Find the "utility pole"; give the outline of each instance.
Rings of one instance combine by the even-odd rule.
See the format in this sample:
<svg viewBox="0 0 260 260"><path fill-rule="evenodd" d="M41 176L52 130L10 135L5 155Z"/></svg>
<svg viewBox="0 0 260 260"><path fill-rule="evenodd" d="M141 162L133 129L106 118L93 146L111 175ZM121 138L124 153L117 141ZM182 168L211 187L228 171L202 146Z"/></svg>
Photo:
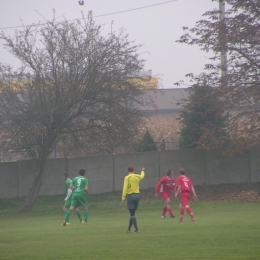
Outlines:
<svg viewBox="0 0 260 260"><path fill-rule="evenodd" d="M224 26L225 20L223 24L222 22L223 29L222 27L222 32L219 33L219 40L221 45L222 43L221 58L221 77L224 78L227 74L227 53L225 49L226 41L225 28L225 24ZM220 24L225 18L225 0L219 0L219 9L220 13L219 16Z"/></svg>

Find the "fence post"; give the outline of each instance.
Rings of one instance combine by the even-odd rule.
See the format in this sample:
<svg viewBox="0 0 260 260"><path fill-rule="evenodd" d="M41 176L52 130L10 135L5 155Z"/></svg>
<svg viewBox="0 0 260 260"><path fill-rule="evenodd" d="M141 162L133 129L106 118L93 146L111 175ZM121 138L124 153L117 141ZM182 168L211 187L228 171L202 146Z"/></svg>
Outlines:
<svg viewBox="0 0 260 260"><path fill-rule="evenodd" d="M251 148L248 152L248 177L249 183L252 183L252 173L251 170L252 172L251 161L251 155L252 157Z"/></svg>
<svg viewBox="0 0 260 260"><path fill-rule="evenodd" d="M204 150L203 155L204 168L203 166L204 174L204 180L206 185L209 185L209 181L207 168L208 160L207 156L207 152L208 151Z"/></svg>
<svg viewBox="0 0 260 260"><path fill-rule="evenodd" d="M160 180L161 176L161 152L159 151L157 151L158 155L158 173L159 177L158 175L158 180Z"/></svg>
<svg viewBox="0 0 260 260"><path fill-rule="evenodd" d="M113 191L115 191L115 157L114 159L115 154L112 154L112 161L113 175Z"/></svg>
<svg viewBox="0 0 260 260"><path fill-rule="evenodd" d="M18 187L18 197L21 198L23 197L23 175L21 171L20 163L19 161L15 163L17 163L17 171Z"/></svg>

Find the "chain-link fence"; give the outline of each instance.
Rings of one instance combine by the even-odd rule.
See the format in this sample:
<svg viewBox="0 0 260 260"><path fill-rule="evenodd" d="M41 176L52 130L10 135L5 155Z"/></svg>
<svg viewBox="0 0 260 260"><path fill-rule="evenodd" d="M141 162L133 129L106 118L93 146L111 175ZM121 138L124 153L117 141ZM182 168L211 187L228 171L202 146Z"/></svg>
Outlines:
<svg viewBox="0 0 260 260"><path fill-rule="evenodd" d="M58 146L57 145L49 156L49 158L65 158L82 157L90 155L93 155L93 151L69 151L68 149L64 149L64 147ZM27 156L25 151L5 150L1 150L0 153L0 161L2 162L6 162L24 160L29 159L31 159ZM155 142L157 146L157 151L172 150L180 149L179 148L178 142L166 142L163 140L160 142ZM138 151L138 147L137 146L131 149L128 149L122 146L123 147L118 147L114 149L113 154L133 153ZM96 155L100 155L103 153L98 153L100 154L94 154Z"/></svg>

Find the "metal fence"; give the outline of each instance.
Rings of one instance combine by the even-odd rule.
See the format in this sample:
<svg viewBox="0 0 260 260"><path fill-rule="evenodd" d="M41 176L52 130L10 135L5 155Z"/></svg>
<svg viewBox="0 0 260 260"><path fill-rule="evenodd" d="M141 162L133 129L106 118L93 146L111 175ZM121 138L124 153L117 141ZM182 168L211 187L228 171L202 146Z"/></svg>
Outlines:
<svg viewBox="0 0 260 260"><path fill-rule="evenodd" d="M8 162L29 159L25 152L18 151L12 150L1 150L0 153L0 162ZM49 158L65 158L82 157L90 155L91 154L85 151L78 152L66 151L65 152L63 147L55 147L55 148L49 156ZM163 140L160 142L155 142L157 147L157 151L168 150L174 150L179 149L179 147L178 142L166 142ZM124 147L118 147L114 150L113 154L134 153L138 151L137 146L131 151L128 150ZM97 154L100 155L102 154Z"/></svg>

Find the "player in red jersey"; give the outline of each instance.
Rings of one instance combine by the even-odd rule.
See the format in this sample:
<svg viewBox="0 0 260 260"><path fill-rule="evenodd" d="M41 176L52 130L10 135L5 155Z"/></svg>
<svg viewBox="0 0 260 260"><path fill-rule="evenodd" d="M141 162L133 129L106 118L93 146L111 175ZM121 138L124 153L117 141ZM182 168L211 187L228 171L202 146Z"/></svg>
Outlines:
<svg viewBox="0 0 260 260"><path fill-rule="evenodd" d="M164 200L164 204L161 218L166 218L165 215L167 211L167 209L170 216L170 218L174 218L171 207L170 203L170 199L171 191L170 193L171 187L173 190L175 194L176 192L176 188L173 175L173 171L172 170L168 170L167 175L166 175L160 179L158 183L156 184L155 193L156 198L158 195L158 191L160 191L160 194L163 200Z"/></svg>
<svg viewBox="0 0 260 260"><path fill-rule="evenodd" d="M191 209L189 205L190 194L192 191L194 199L198 198L197 197L195 191L195 190L191 181L185 174L185 172L186 172L184 168L181 168L179 172L181 174L180 175L177 179L177 192L175 193L175 197L176 199L179 193L181 194L180 213L180 217L179 222L181 222L183 221L184 213L184 209L185 207L187 211L191 218L191 221L195 221L195 218Z"/></svg>

